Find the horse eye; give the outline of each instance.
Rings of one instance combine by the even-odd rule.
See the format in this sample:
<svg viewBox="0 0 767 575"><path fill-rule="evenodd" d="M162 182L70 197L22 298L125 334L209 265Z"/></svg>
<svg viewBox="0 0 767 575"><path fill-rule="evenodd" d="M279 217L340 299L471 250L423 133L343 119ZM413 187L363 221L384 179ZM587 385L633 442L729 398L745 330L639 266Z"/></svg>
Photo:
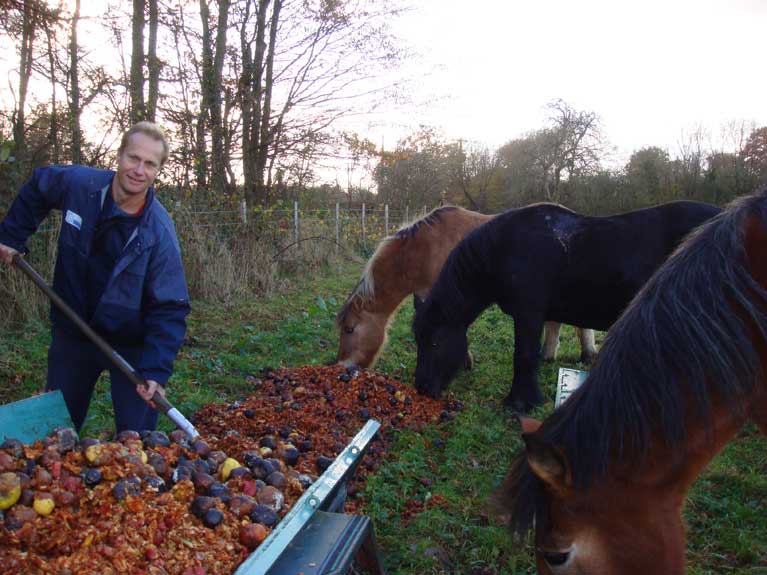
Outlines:
<svg viewBox="0 0 767 575"><path fill-rule="evenodd" d="M570 552L540 551L541 555L546 563L551 567L558 567L564 565L568 560L570 556Z"/></svg>
<svg viewBox="0 0 767 575"><path fill-rule="evenodd" d="M440 346L436 340L431 342L431 347L436 349L437 348Z"/></svg>
<svg viewBox="0 0 767 575"><path fill-rule="evenodd" d="M344 329L345 333L350 334L354 332L354 326L345 326Z"/></svg>

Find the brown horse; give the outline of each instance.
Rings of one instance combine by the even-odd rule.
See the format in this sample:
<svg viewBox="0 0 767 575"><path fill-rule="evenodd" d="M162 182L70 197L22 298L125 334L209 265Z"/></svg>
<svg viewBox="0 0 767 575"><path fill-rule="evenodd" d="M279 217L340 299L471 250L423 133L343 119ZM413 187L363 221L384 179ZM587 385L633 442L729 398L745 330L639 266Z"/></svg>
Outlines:
<svg viewBox="0 0 767 575"><path fill-rule="evenodd" d="M374 362L386 342L388 326L401 302L412 293L417 299L424 300L439 274L451 250L471 231L495 217L452 206L436 208L426 216L382 241L368 262L360 280L339 312L336 322L340 332L340 341L337 362L349 366L370 367ZM546 322L544 332L543 360L551 360L555 358L559 342L560 323ZM596 353L593 330L576 328L581 344L581 361L590 362Z"/></svg>
<svg viewBox="0 0 767 575"><path fill-rule="evenodd" d="M541 424L531 419L522 419L525 451L516 458L498 498L510 517L514 533L521 537L532 527L539 574L680 575L684 573L685 535L681 512L688 489L709 462L750 420L767 434L767 189L741 200L694 232L652 277L608 333L594 367L584 384Z"/></svg>

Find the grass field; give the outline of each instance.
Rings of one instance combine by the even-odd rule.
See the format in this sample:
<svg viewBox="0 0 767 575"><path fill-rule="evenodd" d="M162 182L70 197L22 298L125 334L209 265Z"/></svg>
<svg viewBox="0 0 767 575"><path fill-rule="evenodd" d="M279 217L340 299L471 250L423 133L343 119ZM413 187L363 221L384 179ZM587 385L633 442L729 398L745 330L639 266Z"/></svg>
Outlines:
<svg viewBox="0 0 767 575"><path fill-rule="evenodd" d="M388 574L438 574L477 575L534 573L530 549L512 542L486 502L498 486L514 453L521 447L518 424L499 404L508 390L512 369L513 325L497 308L491 308L472 326L469 336L476 364L472 372L461 373L448 390L466 406L456 419L419 433L401 432L392 455L367 484L361 496L374 523ZM169 389L169 398L183 413L190 414L206 403L237 399L245 390L245 377L266 367L293 366L325 362L336 355L337 337L333 324L335 313L357 280L362 267L358 263L318 273L308 281L284 280L283 294L266 300L244 301L225 307L212 302L193 302L187 343L181 351ZM713 463L691 491L685 513L689 527L688 574L708 574L767 575L767 439L757 435L755 427L748 427ZM4 402L25 397L43 387L48 336L45 324L33 324L20 333L0 334L0 392ZM415 364L415 345L410 329L412 306L408 299L393 323L388 346L376 367L405 382L412 383ZM577 362L579 351L572 328L565 329L558 362L543 366L539 378L549 402L537 412L542 416L552 409L558 367L587 368ZM108 437L113 426L107 383L101 380L83 434ZM413 516L403 513L415 502L425 510Z"/></svg>

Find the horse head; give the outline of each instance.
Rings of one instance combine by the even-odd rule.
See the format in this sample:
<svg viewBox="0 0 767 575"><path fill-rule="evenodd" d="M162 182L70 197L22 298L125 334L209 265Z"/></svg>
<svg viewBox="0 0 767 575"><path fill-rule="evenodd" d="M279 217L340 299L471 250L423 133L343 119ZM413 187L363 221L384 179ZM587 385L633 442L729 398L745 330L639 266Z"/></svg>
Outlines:
<svg viewBox="0 0 767 575"><path fill-rule="evenodd" d="M624 484L633 482L632 477L612 476L586 490L578 489L574 484L571 463L563 449L541 437L534 431L540 423L528 419L523 425L524 454L517 461L507 481L507 497L530 497L530 492L519 493L520 484L535 484L532 516L521 532L533 526L535 556L538 573L549 575L638 575L650 573L666 575L680 575L684 574L685 533L679 510L683 499L678 493L666 493L657 486L635 484L628 495ZM519 475L528 474L526 481L519 481ZM511 517L513 523L520 518Z"/></svg>
<svg viewBox="0 0 767 575"><path fill-rule="evenodd" d="M415 387L419 393L437 398L449 384L461 366L465 364L468 349L467 330L466 326L434 321L435 311L435 305L428 299L418 310L414 319L413 328L417 345L417 363L415 375Z"/></svg>
<svg viewBox="0 0 767 575"><path fill-rule="evenodd" d="M388 320L388 314L377 313L366 310L359 302L345 305L335 320L340 332L337 362L347 367L354 366L366 368L374 364L380 351L385 343Z"/></svg>

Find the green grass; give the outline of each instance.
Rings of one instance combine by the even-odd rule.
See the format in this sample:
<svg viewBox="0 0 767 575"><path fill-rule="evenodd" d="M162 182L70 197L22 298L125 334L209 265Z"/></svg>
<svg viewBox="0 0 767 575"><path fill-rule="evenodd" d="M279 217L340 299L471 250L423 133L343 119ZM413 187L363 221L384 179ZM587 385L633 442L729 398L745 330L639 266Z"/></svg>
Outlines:
<svg viewBox="0 0 767 575"><path fill-rule="evenodd" d="M448 391L466 407L454 420L421 431L399 433L390 457L368 481L361 495L373 521L389 575L440 574L477 575L534 573L530 548L514 544L486 501L505 475L511 457L521 446L518 425L500 405L511 381L513 338L512 321L495 307L486 311L470 329L469 338L476 365L472 372L461 372ZM337 336L333 323L335 313L357 281L362 266L356 264L318 273L309 280L284 280L284 294L267 299L244 301L226 307L213 302L194 302L189 321L188 342L181 351L169 389L169 398L183 413L190 414L206 403L235 399L245 392L245 377L266 367L293 366L325 362L336 356ZM767 575L767 440L750 426L716 458L692 489L684 515L689 526L688 574ZM23 397L43 387L48 328L36 323L22 333L0 334L0 389L6 402ZM416 348L410 328L413 302L406 300L392 326L389 344L376 367L403 381L413 382ZM561 366L585 369L578 361L579 348L572 328L565 328L558 362L541 367L539 378L548 403L536 412L543 417L552 408L557 370ZM108 437L113 426L107 381L101 381L83 433ZM424 505L424 511L406 519L402 513L415 502ZM169 430L167 419L160 426Z"/></svg>

